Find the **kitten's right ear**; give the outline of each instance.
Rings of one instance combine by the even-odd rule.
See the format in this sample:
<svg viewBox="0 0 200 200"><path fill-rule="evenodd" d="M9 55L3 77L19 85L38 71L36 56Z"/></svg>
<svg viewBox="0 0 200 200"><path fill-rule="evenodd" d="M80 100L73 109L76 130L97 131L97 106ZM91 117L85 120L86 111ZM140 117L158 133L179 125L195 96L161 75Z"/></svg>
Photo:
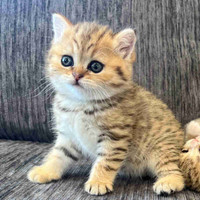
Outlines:
<svg viewBox="0 0 200 200"><path fill-rule="evenodd" d="M65 30L71 27L72 26L73 26L71 22L65 17L59 14L55 13L52 16L53 27L54 35L54 42L56 42L60 40Z"/></svg>

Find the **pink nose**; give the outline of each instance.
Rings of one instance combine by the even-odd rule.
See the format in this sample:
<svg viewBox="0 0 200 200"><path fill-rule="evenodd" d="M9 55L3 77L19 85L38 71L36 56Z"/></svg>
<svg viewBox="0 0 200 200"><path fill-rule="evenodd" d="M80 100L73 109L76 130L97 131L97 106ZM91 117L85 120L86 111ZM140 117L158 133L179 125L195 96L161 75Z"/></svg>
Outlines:
<svg viewBox="0 0 200 200"><path fill-rule="evenodd" d="M85 75L81 74L75 72L72 72L72 74L77 82L79 80Z"/></svg>

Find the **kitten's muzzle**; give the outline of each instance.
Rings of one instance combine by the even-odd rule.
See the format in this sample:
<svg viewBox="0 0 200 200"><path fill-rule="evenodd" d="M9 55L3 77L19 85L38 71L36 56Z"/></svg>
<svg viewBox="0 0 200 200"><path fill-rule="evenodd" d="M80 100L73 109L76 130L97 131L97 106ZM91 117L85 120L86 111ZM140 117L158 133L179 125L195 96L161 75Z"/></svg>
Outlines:
<svg viewBox="0 0 200 200"><path fill-rule="evenodd" d="M72 72L72 74L74 77L77 83L81 78L85 77L83 76L85 75L80 73L74 72Z"/></svg>
<svg viewBox="0 0 200 200"><path fill-rule="evenodd" d="M75 72L72 72L73 77L74 75L75 83L72 85L81 86L79 83L79 80L84 77L84 74L80 73L78 73L74 71Z"/></svg>

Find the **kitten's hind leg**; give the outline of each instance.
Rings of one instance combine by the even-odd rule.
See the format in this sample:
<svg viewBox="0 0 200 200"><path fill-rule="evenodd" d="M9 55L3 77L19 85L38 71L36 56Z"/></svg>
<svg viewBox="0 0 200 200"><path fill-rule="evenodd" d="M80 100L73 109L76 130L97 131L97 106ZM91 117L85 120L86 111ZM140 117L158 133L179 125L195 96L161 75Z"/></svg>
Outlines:
<svg viewBox="0 0 200 200"><path fill-rule="evenodd" d="M73 161L77 161L79 156L79 152L75 149L72 143L67 139L62 136L58 136L58 138L55 145L51 151L49 153L44 160L42 165L33 167L29 172L28 175L28 179L33 182L42 183L46 183L51 181L60 179L66 170Z"/></svg>
<svg viewBox="0 0 200 200"><path fill-rule="evenodd" d="M155 166L155 173L157 177L157 181L154 183L153 190L159 195L167 195L177 191L181 191L184 187L184 179L181 171L178 166L179 159L179 155L177 153L175 157L175 155L171 153L171 156L170 153L171 148L168 152L166 151L162 156L160 153L159 160L157 156L157 162Z"/></svg>

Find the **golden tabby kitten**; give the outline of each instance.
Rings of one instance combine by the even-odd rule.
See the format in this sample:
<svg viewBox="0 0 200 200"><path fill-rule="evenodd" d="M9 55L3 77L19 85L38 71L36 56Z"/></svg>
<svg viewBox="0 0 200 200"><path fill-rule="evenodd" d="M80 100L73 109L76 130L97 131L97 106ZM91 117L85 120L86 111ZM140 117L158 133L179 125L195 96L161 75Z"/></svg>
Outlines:
<svg viewBox="0 0 200 200"><path fill-rule="evenodd" d="M118 173L124 173L136 176L141 176L145 173L149 172L152 176L156 176L157 180L152 188L158 195L182 190L184 186L184 180L181 172L178 166L179 158L184 139L183 132L180 125L166 105L149 92L132 82L132 65L135 60L135 48L136 36L132 29L125 29L118 33L114 33L106 26L102 26L95 23L81 23L73 25L64 17L58 14L53 14L53 22L54 38L48 55L47 76L55 89L56 93L53 105L53 109L55 120L55 130L57 137L54 147L49 153L41 166L34 167L28 174L29 180L40 183L46 183L51 181L60 179L64 173L72 163L78 160L81 154L89 156L94 161L89 178L85 185L85 191L94 195L102 195L113 190L113 185L115 178Z"/></svg>
<svg viewBox="0 0 200 200"><path fill-rule="evenodd" d="M185 182L186 186L192 189L200 192L200 118L190 122L190 123L186 125L186 132L187 136L191 137L198 136L194 139L190 139L189 141L187 141L183 148L180 158L180 167L183 173L185 178Z"/></svg>

